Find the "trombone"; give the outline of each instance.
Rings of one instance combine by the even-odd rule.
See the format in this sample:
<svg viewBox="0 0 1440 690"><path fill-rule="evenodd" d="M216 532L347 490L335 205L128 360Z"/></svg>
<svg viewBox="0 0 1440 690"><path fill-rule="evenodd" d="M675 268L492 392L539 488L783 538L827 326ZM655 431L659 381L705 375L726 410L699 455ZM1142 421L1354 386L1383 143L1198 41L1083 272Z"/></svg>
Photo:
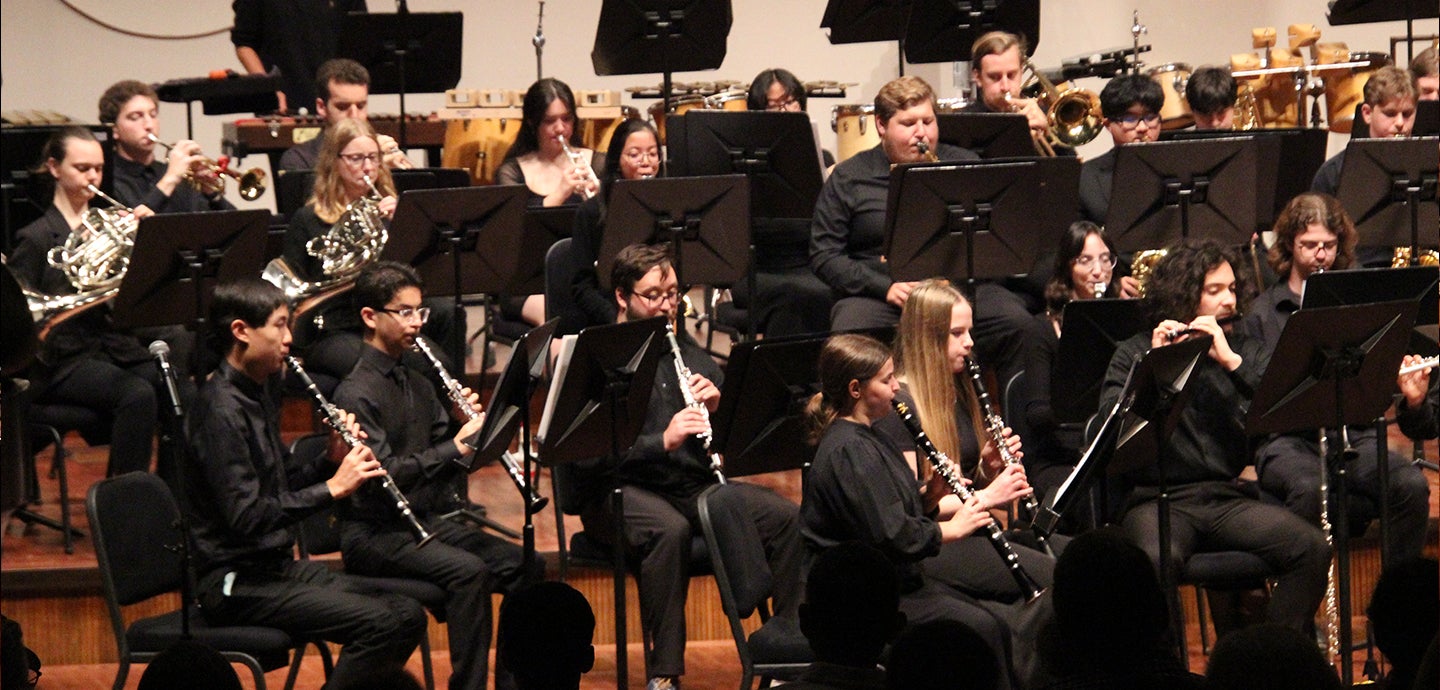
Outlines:
<svg viewBox="0 0 1440 690"><path fill-rule="evenodd" d="M1054 156L1054 144L1077 147L1090 142L1100 134L1102 119L1099 97L1092 91L1071 86L1061 90L1027 59L1022 66L1029 71L1042 90L1035 103L1045 112L1049 125L1045 133L1033 133L1037 150L1041 155ZM1018 111L1024 104L1013 102L1008 92L1005 99L1011 103L1012 111Z"/></svg>
<svg viewBox="0 0 1440 690"><path fill-rule="evenodd" d="M207 195L219 194L225 192L225 178L230 177L237 181L239 195L248 202L257 199L266 191L266 173L256 166L240 174L228 167L229 158L223 157L219 163L207 157L202 157L201 161L196 161L186 175L186 180L196 189ZM165 148L167 153L174 149L174 144L163 142L153 133L148 133L147 138L156 144Z"/></svg>

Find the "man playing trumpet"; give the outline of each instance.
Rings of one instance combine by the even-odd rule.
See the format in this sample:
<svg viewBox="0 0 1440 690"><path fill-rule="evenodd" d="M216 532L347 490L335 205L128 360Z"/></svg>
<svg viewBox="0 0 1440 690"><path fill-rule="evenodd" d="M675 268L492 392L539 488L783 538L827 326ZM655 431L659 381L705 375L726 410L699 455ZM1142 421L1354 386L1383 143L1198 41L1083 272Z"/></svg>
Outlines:
<svg viewBox="0 0 1440 690"><path fill-rule="evenodd" d="M150 85L134 80L123 80L109 87L98 100L99 121L112 127L115 149L113 176L114 197L137 212L177 213L229 210L236 208L224 197L223 191L206 194L187 182L193 176L202 181L213 181L217 174L208 167L208 159L201 153L199 144L189 139L180 140L171 146L164 160L157 160L156 152L159 124L158 95Z"/></svg>

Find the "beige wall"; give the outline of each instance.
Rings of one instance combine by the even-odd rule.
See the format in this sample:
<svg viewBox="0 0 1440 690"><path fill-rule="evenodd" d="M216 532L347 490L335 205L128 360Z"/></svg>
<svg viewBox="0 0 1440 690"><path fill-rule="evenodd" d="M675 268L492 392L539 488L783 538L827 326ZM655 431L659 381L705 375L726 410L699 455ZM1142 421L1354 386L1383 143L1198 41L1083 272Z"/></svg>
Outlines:
<svg viewBox="0 0 1440 690"><path fill-rule="evenodd" d="M124 77L155 81L202 75L215 68L239 68L226 32L204 38L173 40L131 37L89 22L55 0L6 0L0 7L0 66L4 79L0 100L2 109L51 109L90 122L96 118L96 100L107 85ZM1151 65L1180 60L1194 64L1225 63L1230 54L1247 50L1252 26L1275 26L1282 32L1291 23L1314 23L1322 29L1324 40L1344 40L1354 49L1387 51L1390 37L1404 34L1403 22L1335 27L1326 25L1323 0L1047 0L1044 4L1036 64L1055 67L1065 57L1130 44L1131 10L1137 8L1150 33L1141 39L1155 48L1143 58ZM678 74L677 80L748 79L766 67L785 66L806 80L825 79L856 83L845 100L815 99L810 106L827 148L835 147L827 120L831 104L868 102L880 85L897 74L896 47L892 44L830 45L819 25L825 0L733 0L734 22L724 65L714 72ZM412 11L464 11L466 40L461 87L524 89L535 76L534 35L537 3L518 0L415 0ZM552 0L545 4L545 71L579 89L622 89L628 86L659 84L659 75L596 77L590 61L600 0ZM229 27L230 4L223 0L70 0L73 5L125 30L169 36L194 34ZM220 124L230 118L201 116L196 108L195 135L207 153L219 154ZM908 66L907 70L934 83L944 96L956 93L950 64ZM170 140L184 135L184 106L162 104L162 138ZM443 105L439 94L407 97L407 111L430 112ZM373 97L371 113L398 112L396 96ZM1110 146L1105 135L1081 152L1093 156ZM1416 33L1436 33L1436 20L1416 21ZM392 11L390 2L370 0L371 11ZM1086 79L1081 85L1098 90L1103 83ZM252 157L248 165L264 165L262 157Z"/></svg>

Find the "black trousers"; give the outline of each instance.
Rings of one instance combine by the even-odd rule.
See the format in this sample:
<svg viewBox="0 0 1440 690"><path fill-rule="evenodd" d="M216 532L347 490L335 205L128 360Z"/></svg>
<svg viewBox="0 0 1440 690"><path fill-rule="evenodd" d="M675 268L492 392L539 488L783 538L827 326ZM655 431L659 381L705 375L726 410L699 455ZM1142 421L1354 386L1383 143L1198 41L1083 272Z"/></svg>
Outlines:
<svg viewBox="0 0 1440 690"><path fill-rule="evenodd" d="M943 544L938 555L927 559L923 563L927 578L954 588L977 599L1005 603L1024 602L1024 595L1006 564L984 533L978 532L962 539ZM1024 570L1043 589L1052 585L1055 559L1045 553L1010 539L1011 546Z"/></svg>
<svg viewBox="0 0 1440 690"><path fill-rule="evenodd" d="M624 486L624 537L632 553L640 560L637 581L643 630L653 645L646 656L647 677L683 675L686 636L685 605L687 599L692 537L700 534L695 518L694 498L677 501L639 487ZM798 525L798 506L767 489L735 481L720 490L731 493L729 505L742 506L761 541L773 583L777 614L794 613L801 598L800 572L804 555ZM614 532L609 500L601 500L581 514L586 530L607 540ZM743 581L753 578L753 571L741 564L730 577ZM714 517L721 519L734 513L727 509ZM683 513L675 503L685 503Z"/></svg>
<svg viewBox="0 0 1440 690"><path fill-rule="evenodd" d="M86 408L94 411L108 424L110 431L110 449L107 476L149 470L158 416L156 390L162 383L156 366L149 361L123 367L107 361L87 358L75 363L62 378L53 381L34 399L33 404L60 404Z"/></svg>
<svg viewBox="0 0 1440 690"><path fill-rule="evenodd" d="M226 583L228 571L222 568L206 574L198 583L197 596L207 621L217 625L258 625L279 628L298 636L312 636L344 645L328 685L342 687L365 680L380 670L403 665L426 632L427 619L419 603L405 597L368 590L342 574L333 573L322 563L307 561L287 561L270 568L237 570L232 582Z"/></svg>
<svg viewBox="0 0 1440 690"><path fill-rule="evenodd" d="M1251 552L1263 559L1278 575L1267 613L1269 620L1301 631L1310 623L1324 594L1331 549L1319 530L1285 508L1264 503L1231 482L1201 482L1173 488L1170 493L1170 555L1172 572L1178 572L1186 559L1197 552L1228 550ZM1157 501L1152 499L1133 505L1125 513L1122 524L1127 539L1145 551L1158 569L1160 561Z"/></svg>
<svg viewBox="0 0 1440 690"><path fill-rule="evenodd" d="M411 532L389 529L358 521L347 521L342 528L342 552L347 572L374 576L411 578L432 582L446 589L445 615L452 666L449 687L453 690L483 690L486 686L493 624L491 594L496 591L508 593L523 582L522 551L519 546L479 530L447 520L426 522L436 538L423 548L418 548ZM509 677L497 670L497 687L506 686L500 679Z"/></svg>
<svg viewBox="0 0 1440 690"><path fill-rule="evenodd" d="M1353 507L1349 514L1352 520L1377 517L1381 500L1389 501L1390 517L1388 549L1391 562L1401 562L1420 556L1424 546L1429 513L1429 484L1421 469L1392 452L1385 455L1389 466L1388 487L1381 488L1379 480L1379 452L1374 429L1366 429L1350 434L1357 456L1346 464L1347 487L1353 497L1362 497L1375 506L1376 513L1361 515ZM1321 503L1320 494L1320 463L1318 442L1287 434L1267 441L1257 452L1256 465L1261 487L1268 493L1282 500L1290 510L1312 524L1319 525ZM1332 474L1331 480L1332 492L1336 479ZM1330 519L1333 525L1336 516L1332 511Z"/></svg>
<svg viewBox="0 0 1440 690"><path fill-rule="evenodd" d="M1018 605L982 604L947 585L929 578L927 570L926 580L919 589L901 594L900 609L906 616L907 624L914 625L940 620L958 621L973 629L988 645L999 663L997 689L1007 690L1013 686L1012 679L1010 642L1012 625L1018 614Z"/></svg>
<svg viewBox="0 0 1440 690"><path fill-rule="evenodd" d="M830 289L806 265L794 268L757 269L755 277L755 296L748 295L748 283L742 280L732 288L736 305L755 310L755 322L760 333L767 337L775 337L824 333L830 331L830 317L834 302Z"/></svg>

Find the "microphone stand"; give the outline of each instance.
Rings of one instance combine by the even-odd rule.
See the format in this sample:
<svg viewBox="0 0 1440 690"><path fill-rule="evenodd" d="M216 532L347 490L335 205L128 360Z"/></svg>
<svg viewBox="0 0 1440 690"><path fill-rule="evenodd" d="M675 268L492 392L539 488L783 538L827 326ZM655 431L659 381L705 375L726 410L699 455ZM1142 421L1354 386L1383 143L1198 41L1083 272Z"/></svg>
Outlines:
<svg viewBox="0 0 1440 690"><path fill-rule="evenodd" d="M537 81L543 78L543 51L546 40L543 31L543 24L544 0L539 0L539 6L536 32L532 39L536 54Z"/></svg>
<svg viewBox="0 0 1440 690"><path fill-rule="evenodd" d="M164 547L181 556L181 639L191 639L190 612L194 596L190 574L192 565L188 534L188 527L185 516L186 505L184 472L187 449L183 440L185 412L174 370L168 360L169 346L162 341L158 340L151 343L149 350L164 381L169 405L169 413L163 426L160 440L163 458L167 450L172 462L171 488L175 493L180 506L179 519L173 524L179 535L178 543Z"/></svg>

